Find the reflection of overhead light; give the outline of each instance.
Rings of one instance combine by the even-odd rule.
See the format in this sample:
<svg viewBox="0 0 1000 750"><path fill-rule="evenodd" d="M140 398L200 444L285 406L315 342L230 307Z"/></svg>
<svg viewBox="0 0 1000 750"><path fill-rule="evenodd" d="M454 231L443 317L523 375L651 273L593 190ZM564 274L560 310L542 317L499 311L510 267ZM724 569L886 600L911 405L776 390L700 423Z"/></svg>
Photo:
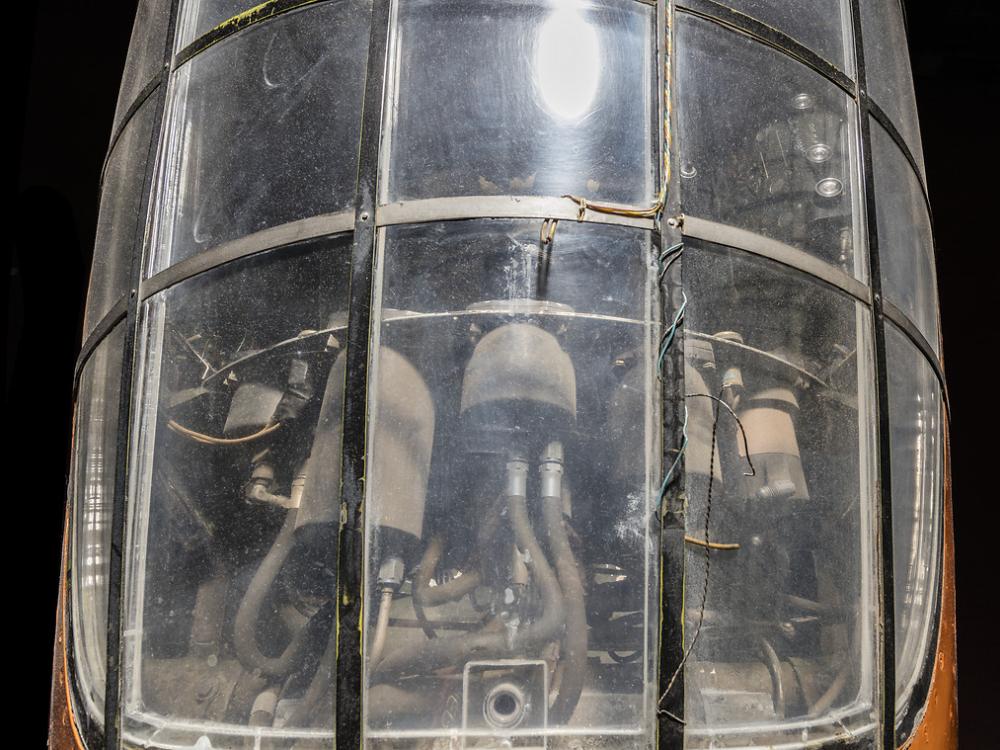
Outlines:
<svg viewBox="0 0 1000 750"><path fill-rule="evenodd" d="M539 30L536 43L535 78L544 106L552 114L565 120L577 120L587 113L595 98L600 76L600 45L596 30L582 18L579 13L571 9L557 9L552 12Z"/></svg>

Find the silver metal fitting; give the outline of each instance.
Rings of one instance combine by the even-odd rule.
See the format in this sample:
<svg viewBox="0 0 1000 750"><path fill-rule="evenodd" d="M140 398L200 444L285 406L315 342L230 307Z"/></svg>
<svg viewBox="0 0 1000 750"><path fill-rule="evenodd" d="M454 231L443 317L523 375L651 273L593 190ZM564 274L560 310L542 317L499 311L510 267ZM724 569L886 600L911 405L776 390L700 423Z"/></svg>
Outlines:
<svg viewBox="0 0 1000 750"><path fill-rule="evenodd" d="M526 497L527 491L527 485L528 465L527 461L517 457L513 457L506 463L507 473L506 496Z"/></svg>
<svg viewBox="0 0 1000 750"><path fill-rule="evenodd" d="M386 587L397 588L402 584L405 574L405 566L402 558L396 555L391 555L384 560L379 569L378 578L378 583L380 587Z"/></svg>
<svg viewBox="0 0 1000 750"><path fill-rule="evenodd" d="M539 474L541 481L541 498L562 498L562 483L564 454L562 444L556 440L546 446L540 459Z"/></svg>

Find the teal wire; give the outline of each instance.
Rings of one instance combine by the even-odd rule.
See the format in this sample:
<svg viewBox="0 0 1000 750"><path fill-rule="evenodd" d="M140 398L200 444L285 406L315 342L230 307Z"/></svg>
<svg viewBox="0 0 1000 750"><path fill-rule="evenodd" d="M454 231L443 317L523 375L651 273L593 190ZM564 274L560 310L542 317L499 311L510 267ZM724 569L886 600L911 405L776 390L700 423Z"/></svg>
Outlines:
<svg viewBox="0 0 1000 750"><path fill-rule="evenodd" d="M684 415L684 419L682 427L682 442L675 459L671 465L662 482L659 490L658 497L660 505L673 478L675 472L685 452L688 442L687 426L688 420L688 411L685 404Z"/></svg>
<svg viewBox="0 0 1000 750"><path fill-rule="evenodd" d="M678 327L682 321L688 300L687 301L686 293L682 292L683 297L682 302L675 315L673 321L664 336L660 348L657 364L657 374L662 376L663 363L667 352L672 344L675 337Z"/></svg>

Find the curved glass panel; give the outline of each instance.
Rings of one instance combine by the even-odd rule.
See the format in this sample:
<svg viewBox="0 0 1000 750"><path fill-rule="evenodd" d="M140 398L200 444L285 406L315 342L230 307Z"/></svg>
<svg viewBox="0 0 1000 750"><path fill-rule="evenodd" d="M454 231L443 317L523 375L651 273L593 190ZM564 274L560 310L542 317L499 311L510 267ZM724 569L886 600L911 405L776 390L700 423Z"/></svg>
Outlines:
<svg viewBox="0 0 1000 750"><path fill-rule="evenodd" d="M762 22L782 32L812 50L842 71L849 75L853 74L853 42L850 18L850 3L843 0L799 0L791 2L787 0L720 0L722 4Z"/></svg>
<svg viewBox="0 0 1000 750"><path fill-rule="evenodd" d="M97 225L83 330L85 338L118 301L128 292L134 251L138 252L142 240L140 231L145 225L146 213L141 213L143 193L149 160L155 149L151 144L153 137L160 134L152 132L162 101L162 93L158 93L146 100L127 125L111 153L105 172Z"/></svg>
<svg viewBox="0 0 1000 750"><path fill-rule="evenodd" d="M348 209L354 202L360 117L369 33L370 3L366 0L336 0L300 10L252 27L210 48L177 70L171 89L170 124L167 136L161 214L150 274L219 244L259 230L311 216Z"/></svg>
<svg viewBox="0 0 1000 750"><path fill-rule="evenodd" d="M873 370L870 359L870 314L866 307L796 272L767 261L689 240L684 251L684 283L688 301L684 334L689 442L685 455L687 500L686 649L693 649L685 667L686 748L813 746L848 734L873 737L877 719L874 613L877 609L874 483Z"/></svg>
<svg viewBox="0 0 1000 750"><path fill-rule="evenodd" d="M872 119L871 131L874 184L876 197L880 271L884 297L902 310L924 336L935 352L939 350L938 300L933 241L926 201L915 174L902 153L883 128Z"/></svg>
<svg viewBox="0 0 1000 750"><path fill-rule="evenodd" d="M117 325L93 351L80 376L74 436L75 442L72 474L71 629L74 658L73 674L78 694L83 700L87 710L82 715L103 724L107 654L108 575L110 566L111 520L115 490L119 408L121 397L121 375L125 326Z"/></svg>
<svg viewBox="0 0 1000 750"><path fill-rule="evenodd" d="M520 0L498 3L487 0L400 0L392 56L397 76L389 95L387 175L382 202L444 196L501 194L558 196L569 193L593 200L648 205L654 200L656 178L654 83L655 78L654 7L641 3L598 0L566 3L559 0Z"/></svg>
<svg viewBox="0 0 1000 750"><path fill-rule="evenodd" d="M142 90L164 66L167 49L167 33L172 3L168 0L140 0L137 10L130 41L128 54L125 62L114 119L113 132L119 127L126 112Z"/></svg>
<svg viewBox="0 0 1000 750"><path fill-rule="evenodd" d="M653 347L657 330L654 251L647 231L563 222L549 251L540 251L538 221L477 220L388 228L382 239L368 445L365 711L367 747L396 747L400 741L464 742L466 746L551 747L574 741L586 746L648 748L655 719L655 646L658 635L658 545L652 520L660 469Z"/></svg>
<svg viewBox="0 0 1000 750"><path fill-rule="evenodd" d="M936 620L940 570L943 454L941 412L941 389L933 369L921 353L898 328L886 323L886 349L889 390L888 408L892 454L892 522L894 562L896 691L897 722L911 708L923 706L929 685L925 668L932 658L934 625Z"/></svg>
<svg viewBox="0 0 1000 750"><path fill-rule="evenodd" d="M144 306L139 349L139 383L130 480L131 525L128 539L122 700L125 736L146 748L240 748L297 737L328 743L332 733L332 654L337 545L335 508L339 508L340 406L329 395L342 389L350 236L278 249L228 264L183 282L151 298Z"/></svg>
<svg viewBox="0 0 1000 750"><path fill-rule="evenodd" d="M175 51L179 51L220 24L234 17L262 4L259 0L186 0L182 4L178 25L177 42L175 46Z"/></svg>
<svg viewBox="0 0 1000 750"><path fill-rule="evenodd" d="M924 165L905 25L899 0L860 0L860 4L867 84L869 95L885 112L899 131L923 173Z"/></svg>
<svg viewBox="0 0 1000 750"><path fill-rule="evenodd" d="M684 213L740 227L798 248L864 280L866 264L856 230L856 144L853 106L845 93L800 63L746 37L699 18L678 14L676 32L677 80L676 84L680 190Z"/></svg>

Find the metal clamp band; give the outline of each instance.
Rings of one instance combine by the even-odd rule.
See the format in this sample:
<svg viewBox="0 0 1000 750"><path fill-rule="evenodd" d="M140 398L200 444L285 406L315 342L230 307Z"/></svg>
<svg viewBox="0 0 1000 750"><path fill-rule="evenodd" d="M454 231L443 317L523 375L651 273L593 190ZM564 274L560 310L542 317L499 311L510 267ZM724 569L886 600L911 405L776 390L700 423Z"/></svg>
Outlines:
<svg viewBox="0 0 1000 750"><path fill-rule="evenodd" d="M483 218L497 218L552 219L617 225L652 230L655 225L654 219L625 216L593 210L586 211L580 219L580 206L570 198L503 195L499 196L484 196L480 195L436 198L403 201L379 206L376 210L376 226Z"/></svg>
<svg viewBox="0 0 1000 750"><path fill-rule="evenodd" d="M743 229L696 217L683 216L682 231L684 235L745 251L778 262L834 287L869 306L872 302L871 290L860 281L837 268L799 249L778 241Z"/></svg>
<svg viewBox="0 0 1000 750"><path fill-rule="evenodd" d="M227 263L261 252L312 239L352 231L354 224L354 212L350 210L336 213L318 215L268 228L222 244L172 265L141 282L139 286L139 303L155 294L184 280Z"/></svg>

